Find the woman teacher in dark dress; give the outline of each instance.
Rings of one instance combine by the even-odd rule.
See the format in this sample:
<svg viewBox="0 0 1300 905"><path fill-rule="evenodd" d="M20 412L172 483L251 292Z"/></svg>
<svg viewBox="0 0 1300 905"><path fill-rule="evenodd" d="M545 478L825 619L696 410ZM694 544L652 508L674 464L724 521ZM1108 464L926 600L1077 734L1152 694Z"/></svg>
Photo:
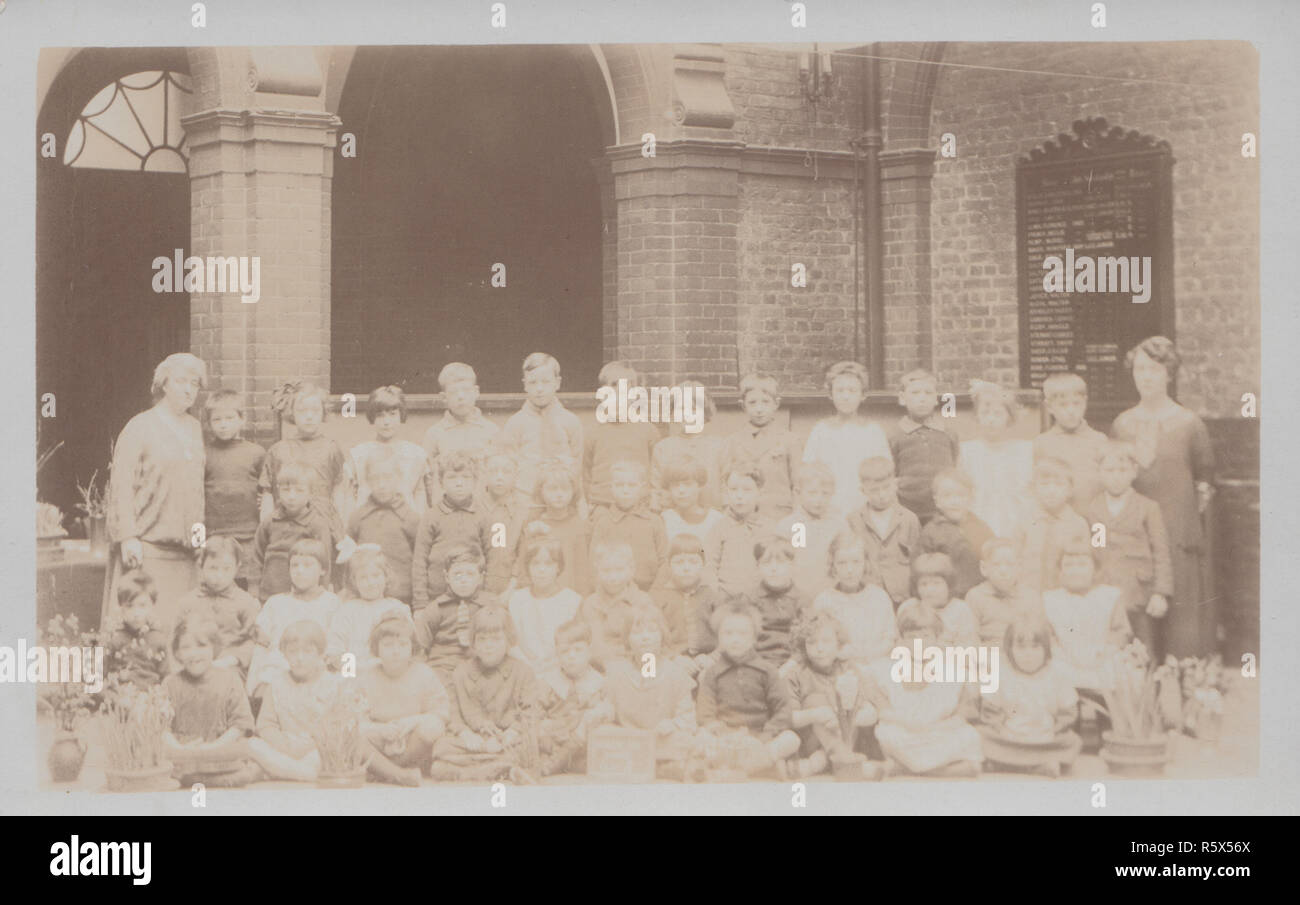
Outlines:
<svg viewBox="0 0 1300 905"><path fill-rule="evenodd" d="M1141 401L1115 418L1112 430L1113 437L1134 444L1140 469L1133 486L1140 493L1154 500L1160 507L1169 538L1174 575L1174 593L1156 634L1159 649L1151 653L1162 659L1167 654L1181 657L1206 655L1216 649L1216 623L1212 589L1207 585L1206 534L1201 518L1213 494L1214 454L1203 419L1171 398L1168 391L1181 363L1173 342L1161 335L1144 339L1126 356Z"/></svg>

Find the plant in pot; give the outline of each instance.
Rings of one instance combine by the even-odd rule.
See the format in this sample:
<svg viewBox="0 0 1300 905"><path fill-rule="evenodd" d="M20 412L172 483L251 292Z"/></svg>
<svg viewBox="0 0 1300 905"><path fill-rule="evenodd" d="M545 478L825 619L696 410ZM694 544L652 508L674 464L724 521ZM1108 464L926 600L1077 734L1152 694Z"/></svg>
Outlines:
<svg viewBox="0 0 1300 905"><path fill-rule="evenodd" d="M38 707L52 714L57 729L55 738L46 760L54 782L69 783L77 781L84 764L87 747L79 731L85 720L97 707L97 698L87 689L101 676L102 659L96 664L94 654L98 644L96 633L81 632L76 615L57 615L51 619L41 637L41 643L48 653L60 648L68 653L59 662L67 663L71 673L68 677L76 677L78 681L41 683L38 693Z"/></svg>
<svg viewBox="0 0 1300 905"><path fill-rule="evenodd" d="M59 555L63 552L59 541L68 533L63 526L63 513L56 505L39 501L39 490L38 489L36 534L38 555ZM36 472L39 478L40 472L62 445L62 440L39 455L36 466Z"/></svg>
<svg viewBox="0 0 1300 905"><path fill-rule="evenodd" d="M316 724L312 732L313 740L320 757L320 767L316 784L321 788L359 788L364 784L369 756L363 737L363 720L366 709L364 700L359 694L341 692Z"/></svg>
<svg viewBox="0 0 1300 905"><path fill-rule="evenodd" d="M1229 674L1223 667L1221 656L1217 654L1209 658L1188 657L1177 661L1171 655L1167 660L1167 664L1177 677L1181 695L1181 718L1176 724L1190 736L1206 741L1217 741L1220 733L1225 698L1229 690Z"/></svg>
<svg viewBox="0 0 1300 905"><path fill-rule="evenodd" d="M84 513L81 519L92 552L104 552L107 548L107 502L106 498L107 476L103 482L99 482L99 473L95 471L86 485L77 482L77 489L81 497L81 502L77 504L77 509Z"/></svg>
<svg viewBox="0 0 1300 905"><path fill-rule="evenodd" d="M1112 772L1118 775L1150 776L1162 773L1169 758L1169 738L1166 732L1166 720L1160 704L1161 688L1178 677L1166 666L1154 667L1140 642L1135 640L1116 658L1112 688L1104 692L1105 712L1111 723L1111 728L1102 733L1101 756Z"/></svg>
<svg viewBox="0 0 1300 905"><path fill-rule="evenodd" d="M174 787L174 782L168 778L173 767L165 754L164 736L170 727L173 713L169 698L162 686L156 685L143 689L128 683L123 683L112 689L103 708L102 736L106 748L107 760L106 772L109 791L145 791Z"/></svg>

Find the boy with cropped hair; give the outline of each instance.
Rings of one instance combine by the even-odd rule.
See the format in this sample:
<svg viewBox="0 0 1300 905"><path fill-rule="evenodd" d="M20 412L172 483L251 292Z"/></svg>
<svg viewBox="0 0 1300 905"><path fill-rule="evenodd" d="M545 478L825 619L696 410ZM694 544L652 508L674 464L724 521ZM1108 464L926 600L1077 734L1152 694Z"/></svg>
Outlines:
<svg viewBox="0 0 1300 905"><path fill-rule="evenodd" d="M466 452L482 463L489 446L498 436L501 429L484 415L476 404L479 394L476 373L470 365L460 362L450 362L439 371L438 381L446 407L443 417L426 431L422 445L427 454L429 473L429 499L432 504L442 495L438 476L441 459L454 452Z"/></svg>
<svg viewBox="0 0 1300 905"><path fill-rule="evenodd" d="M956 434L936 411L938 407L938 390L936 376L923 369L915 369L904 374L900 382L899 403L907 411L887 434L896 474L898 500L925 524L935 513L932 484L937 473L956 465L960 443Z"/></svg>
<svg viewBox="0 0 1300 905"><path fill-rule="evenodd" d="M1053 421L1053 425L1034 439L1034 458L1057 458L1067 463L1071 470L1074 489L1072 505L1081 513L1101 489L1097 461L1102 446L1107 440L1106 435L1088 425L1085 419L1088 397L1088 387L1083 377L1075 373L1059 372L1046 377L1042 387L1044 405Z"/></svg>
<svg viewBox="0 0 1300 905"><path fill-rule="evenodd" d="M520 410L511 416L502 430L500 441L514 456L518 466L516 489L524 498L532 498L538 465L548 459L559 459L573 472L576 482L580 482L583 451L583 429L579 418L567 409L558 398L561 381L560 363L547 353L535 352L526 357L523 364L523 384L527 398Z"/></svg>
<svg viewBox="0 0 1300 905"><path fill-rule="evenodd" d="M747 425L727 439L722 452L723 471L742 461L754 463L763 475L758 506L758 519L768 528L793 511L793 489L795 470L802 457L802 444L794 434L780 424L777 418L781 402L777 381L771 376L754 373L741 379L739 390L741 406L747 417Z"/></svg>

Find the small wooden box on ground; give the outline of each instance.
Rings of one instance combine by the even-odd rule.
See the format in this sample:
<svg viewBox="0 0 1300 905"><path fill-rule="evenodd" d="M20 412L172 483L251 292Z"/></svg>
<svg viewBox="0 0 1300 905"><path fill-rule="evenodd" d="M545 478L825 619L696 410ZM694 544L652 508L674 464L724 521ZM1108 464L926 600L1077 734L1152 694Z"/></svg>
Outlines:
<svg viewBox="0 0 1300 905"><path fill-rule="evenodd" d="M588 737L588 778L607 782L652 782L655 777L656 738L653 732L642 730L603 726L591 730Z"/></svg>

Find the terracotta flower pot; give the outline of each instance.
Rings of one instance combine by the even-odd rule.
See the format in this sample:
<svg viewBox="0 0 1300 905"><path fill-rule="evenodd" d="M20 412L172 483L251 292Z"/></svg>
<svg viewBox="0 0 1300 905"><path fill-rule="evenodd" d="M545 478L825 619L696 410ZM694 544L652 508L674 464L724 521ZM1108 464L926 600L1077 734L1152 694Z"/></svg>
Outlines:
<svg viewBox="0 0 1300 905"><path fill-rule="evenodd" d="M56 782L63 783L75 782L80 775L86 755L87 747L80 739L71 733L60 733L50 748L47 760L52 779Z"/></svg>
<svg viewBox="0 0 1300 905"><path fill-rule="evenodd" d="M168 761L157 766L138 770L117 770L110 768L105 769L108 790L119 792L135 792L154 791L175 788L175 782L171 777L172 766Z"/></svg>
<svg viewBox="0 0 1300 905"><path fill-rule="evenodd" d="M1167 736L1162 734L1151 738L1136 739L1117 736L1112 730L1101 733L1103 743L1100 754L1115 775L1152 776L1162 774L1169 757L1169 744Z"/></svg>

